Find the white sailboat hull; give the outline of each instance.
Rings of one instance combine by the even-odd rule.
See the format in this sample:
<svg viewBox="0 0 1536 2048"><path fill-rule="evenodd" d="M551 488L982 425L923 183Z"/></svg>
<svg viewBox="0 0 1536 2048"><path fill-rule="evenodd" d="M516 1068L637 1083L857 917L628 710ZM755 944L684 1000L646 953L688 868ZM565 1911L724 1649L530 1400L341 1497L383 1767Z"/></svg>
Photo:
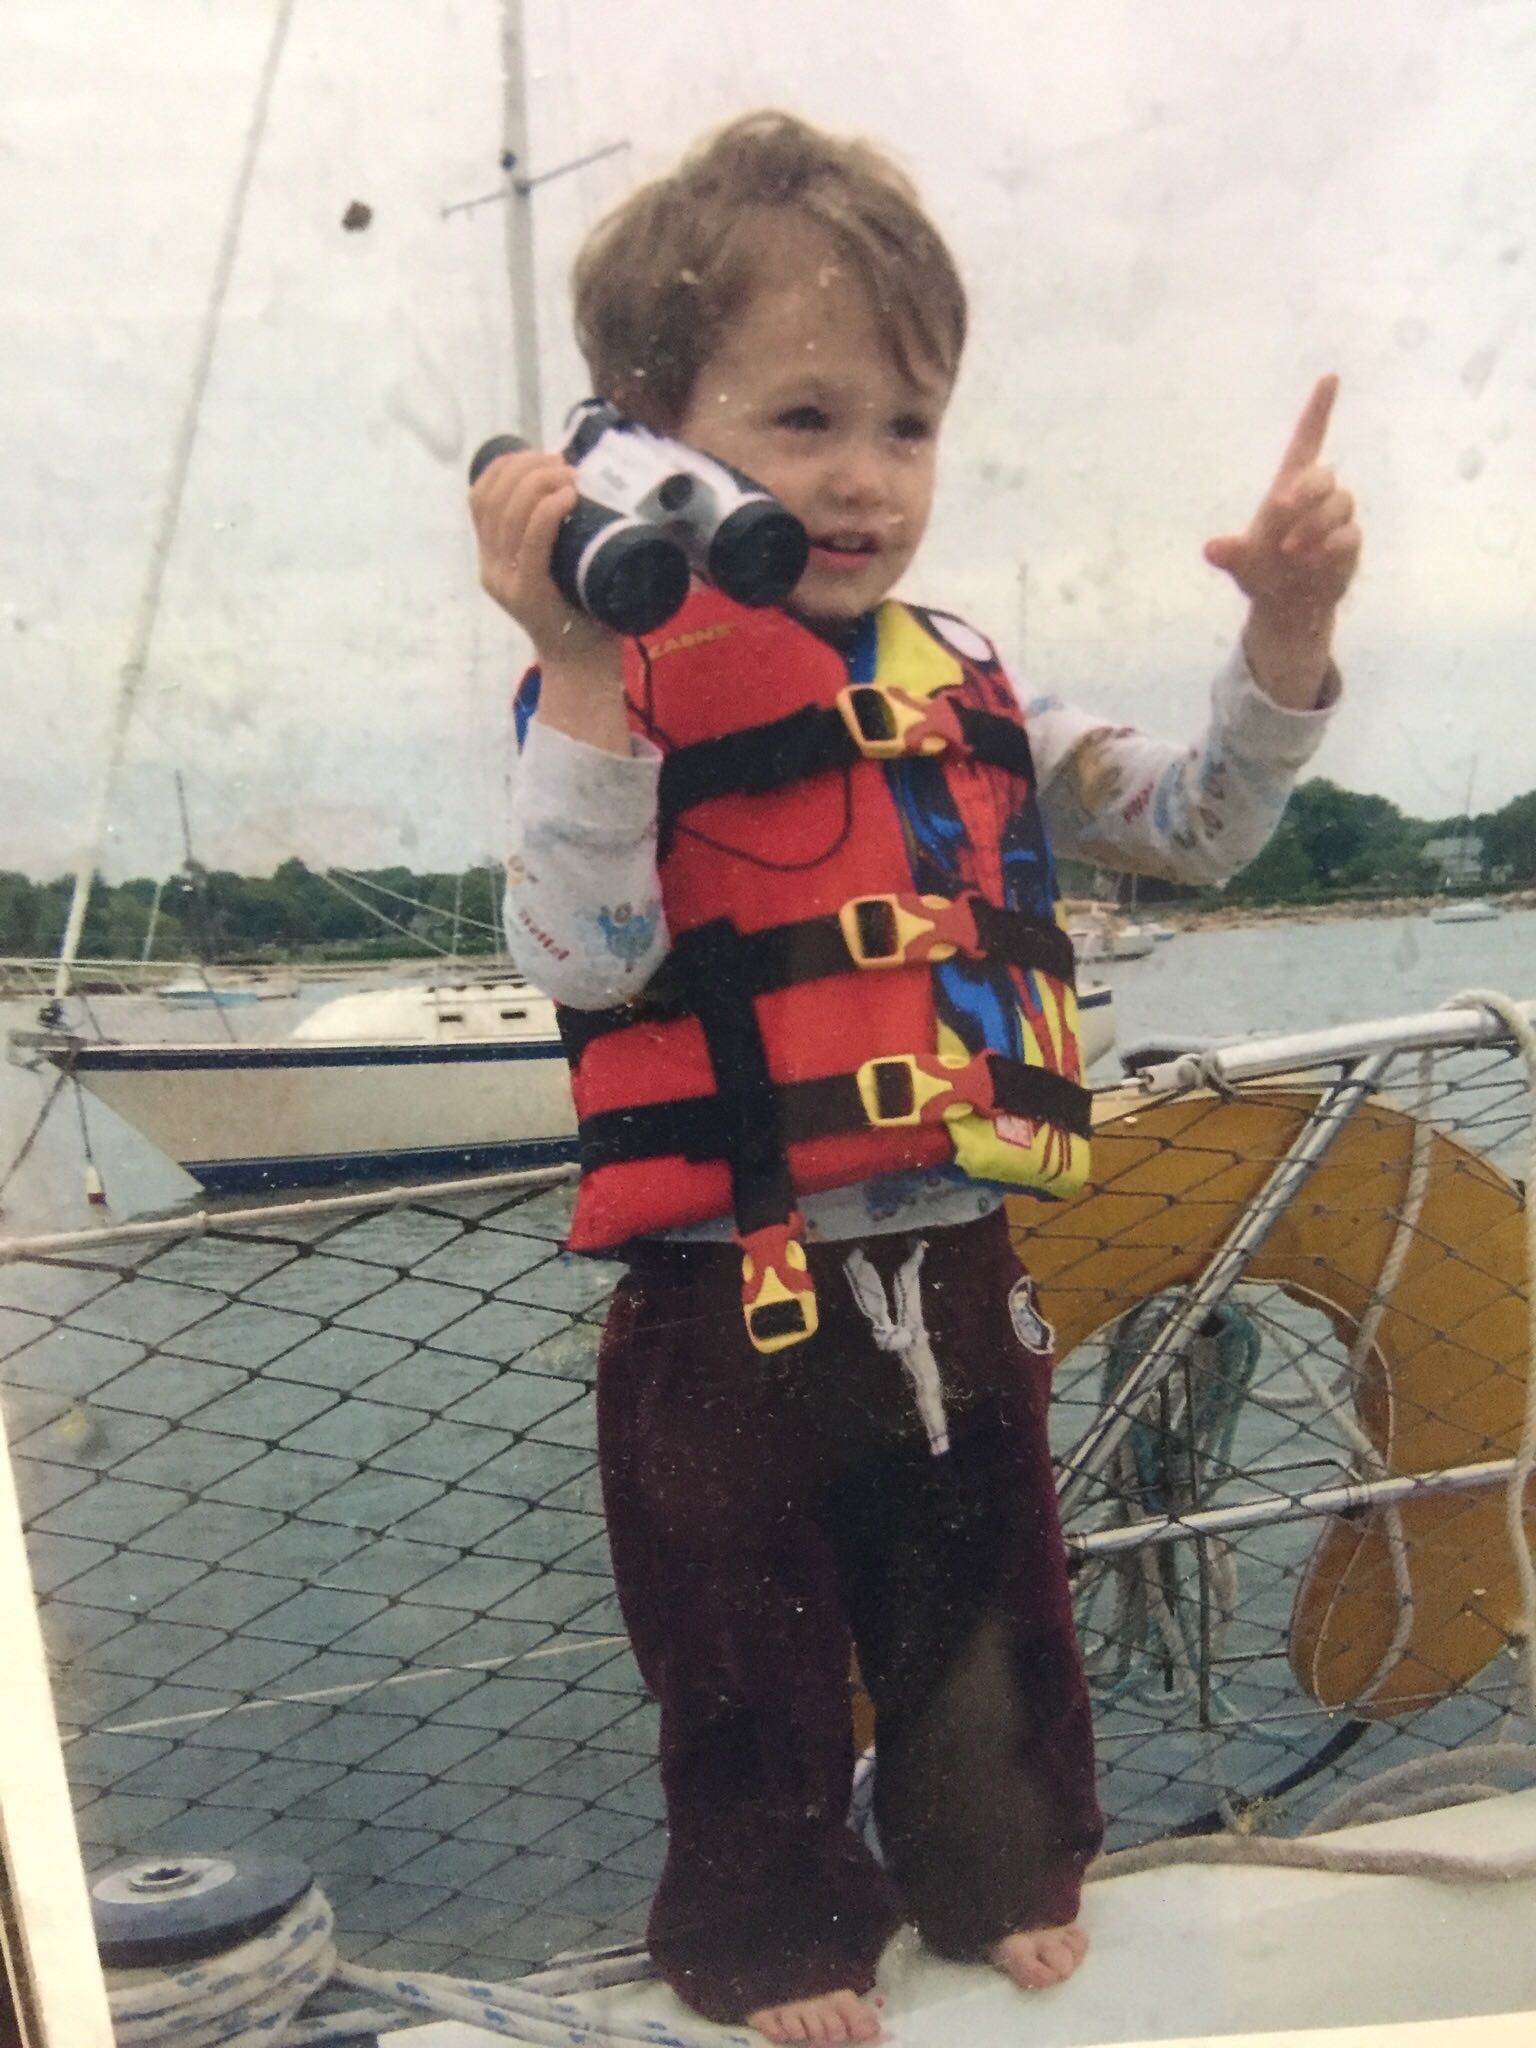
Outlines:
<svg viewBox="0 0 1536 2048"><path fill-rule="evenodd" d="M575 1119L564 1057L557 1043L435 1045L377 1044L336 1046L288 1042L274 1045L85 1047L76 1053L74 1070L88 1089L213 1192L313 1185L398 1173L437 1173L538 1164L575 1156Z"/></svg>
<svg viewBox="0 0 1536 2048"><path fill-rule="evenodd" d="M277 1043L115 1045L19 1033L77 1076L83 1086L215 1194L323 1185L353 1180L514 1168L575 1158L576 1122L565 1056L551 1029L553 1006L524 987L503 982L474 988L378 991L341 997L305 1021L293 1036ZM1085 1068L1112 1050L1115 1034L1112 992L1103 983L1085 983L1078 1002ZM334 1037L334 1026L352 1032L371 1023L375 1035Z"/></svg>

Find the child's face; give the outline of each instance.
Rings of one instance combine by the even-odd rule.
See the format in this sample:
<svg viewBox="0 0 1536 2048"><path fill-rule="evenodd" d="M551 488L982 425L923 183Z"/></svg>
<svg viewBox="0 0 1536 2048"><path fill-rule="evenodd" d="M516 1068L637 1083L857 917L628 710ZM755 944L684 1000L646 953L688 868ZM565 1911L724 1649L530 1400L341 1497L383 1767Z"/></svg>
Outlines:
<svg viewBox="0 0 1536 2048"><path fill-rule="evenodd" d="M951 382L937 366L910 377L898 367L866 292L820 238L802 230L783 242L790 258L763 282L701 370L679 431L682 439L746 472L803 521L812 542L808 566L785 608L808 624L832 626L858 618L879 603L906 570L924 533L932 502L938 434Z"/></svg>

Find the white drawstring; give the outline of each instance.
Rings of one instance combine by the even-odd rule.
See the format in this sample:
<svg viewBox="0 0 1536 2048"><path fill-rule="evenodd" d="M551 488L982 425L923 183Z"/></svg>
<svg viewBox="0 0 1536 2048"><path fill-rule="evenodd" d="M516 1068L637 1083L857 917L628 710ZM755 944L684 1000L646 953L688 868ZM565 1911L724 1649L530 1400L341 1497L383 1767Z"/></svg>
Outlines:
<svg viewBox="0 0 1536 2048"><path fill-rule="evenodd" d="M893 1280L890 1306L878 1273L864 1251L857 1248L844 1263L855 1301L868 1321L878 1348L898 1355L911 1385L932 1453L937 1457L949 1451L947 1419L939 1370L925 1324L919 1285L919 1274L927 1243L920 1240Z"/></svg>

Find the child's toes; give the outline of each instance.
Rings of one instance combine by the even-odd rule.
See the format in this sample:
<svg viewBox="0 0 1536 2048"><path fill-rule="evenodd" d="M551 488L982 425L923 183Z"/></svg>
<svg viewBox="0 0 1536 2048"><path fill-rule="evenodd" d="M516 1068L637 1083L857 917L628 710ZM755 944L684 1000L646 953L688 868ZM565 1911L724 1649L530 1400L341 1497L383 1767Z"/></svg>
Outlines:
<svg viewBox="0 0 1536 2048"><path fill-rule="evenodd" d="M834 2006L844 2031L830 2038L839 2042L878 2041L881 2037L881 2025L878 2015L864 1999L853 1993L838 1993L834 2001Z"/></svg>
<svg viewBox="0 0 1536 2048"><path fill-rule="evenodd" d="M857 1993L843 1990L773 2008L761 2008L748 2016L748 2025L776 2043L806 2043L818 2048L843 2048L848 2042L881 2040L879 2016Z"/></svg>
<svg viewBox="0 0 1536 2048"><path fill-rule="evenodd" d="M990 1952L990 1961L1023 1989L1043 1989L1063 1982L1074 1973L1086 1950L1087 1942L1081 1930L1075 1926L1020 1931L999 1941Z"/></svg>
<svg viewBox="0 0 1536 2048"><path fill-rule="evenodd" d="M1038 1958L1041 1965L1048 1973L1048 1982L1059 1982L1071 1974L1078 1959L1064 1938L1057 1936L1044 1938L1039 1943Z"/></svg>
<svg viewBox="0 0 1536 2048"><path fill-rule="evenodd" d="M1037 1940L1029 1934L1015 1934L997 1943L991 1952L992 1962L1022 1988L1031 1989L1044 1988L1050 1981L1039 1958Z"/></svg>

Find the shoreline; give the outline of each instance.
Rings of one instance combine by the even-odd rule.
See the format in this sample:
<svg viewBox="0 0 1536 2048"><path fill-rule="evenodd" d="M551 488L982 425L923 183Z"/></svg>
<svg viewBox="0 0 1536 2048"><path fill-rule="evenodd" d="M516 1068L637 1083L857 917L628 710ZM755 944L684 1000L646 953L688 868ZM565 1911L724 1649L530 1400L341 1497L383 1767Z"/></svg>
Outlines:
<svg viewBox="0 0 1536 2048"><path fill-rule="evenodd" d="M1443 903L1470 900L1431 892L1379 898L1348 898L1325 902L1264 904L1155 902L1138 905L1128 913L1134 921L1158 923L1178 933L1248 929L1268 925L1301 925L1425 916ZM327 982L395 975L408 968L412 979L465 979L514 971L504 954L431 955L415 954L320 957L313 953L277 954L219 962L214 971L293 973L303 982ZM76 992L155 994L162 981L197 969L194 960L106 961L85 958L78 962ZM52 958L0 955L0 1000L23 1000L46 993L58 963ZM1536 886L1484 892L1477 898L1508 912L1536 910ZM1127 909L1086 897L1063 898L1063 902L1125 918ZM102 978L102 969L114 970L111 980Z"/></svg>
<svg viewBox="0 0 1536 2048"><path fill-rule="evenodd" d="M1261 905L1216 904L1200 908L1170 904L1145 905L1145 916L1180 932L1242 929L1271 924L1305 925L1345 921L1369 921L1426 915L1444 902L1466 900L1429 894L1382 898L1342 899L1334 902ZM1489 894L1483 898L1503 912L1536 909L1536 889L1521 889Z"/></svg>

